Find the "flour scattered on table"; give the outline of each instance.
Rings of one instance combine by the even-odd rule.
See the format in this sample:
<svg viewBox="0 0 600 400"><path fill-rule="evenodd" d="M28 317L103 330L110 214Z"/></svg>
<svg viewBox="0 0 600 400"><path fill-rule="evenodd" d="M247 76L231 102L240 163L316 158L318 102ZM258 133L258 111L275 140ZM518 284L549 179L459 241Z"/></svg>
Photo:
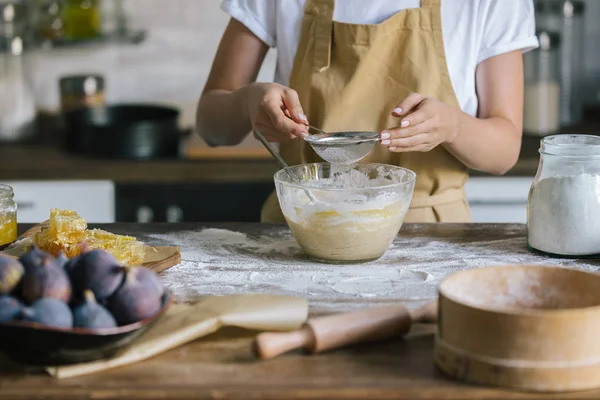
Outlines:
<svg viewBox="0 0 600 400"><path fill-rule="evenodd" d="M337 311L356 307L355 299L360 298L367 302L378 303L400 302L411 308L419 306L437 297L437 284L447 275L458 270L497 265L521 263L571 266L587 270L597 270L597 264L592 259L588 264L572 260L546 258L530 252L526 247L525 237L512 233L508 230L504 239L466 243L458 243L450 238L446 241L441 238L407 234L396 239L388 251L378 260L366 264L332 265L313 262L304 255L289 231L275 227L266 226L253 235L228 230L212 228L196 231L182 231L174 233L148 235L148 239L180 245L183 263L166 271L161 276L180 301L192 301L200 296L245 293L267 293L297 296L307 296L312 306L325 311ZM336 309L331 309L331 304L335 304Z"/></svg>

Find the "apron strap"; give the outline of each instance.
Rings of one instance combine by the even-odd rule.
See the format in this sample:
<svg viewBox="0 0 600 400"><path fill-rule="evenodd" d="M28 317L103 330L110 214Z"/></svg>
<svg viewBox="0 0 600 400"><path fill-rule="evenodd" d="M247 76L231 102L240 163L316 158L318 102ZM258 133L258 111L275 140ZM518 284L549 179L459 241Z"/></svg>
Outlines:
<svg viewBox="0 0 600 400"><path fill-rule="evenodd" d="M315 72L322 72L329 68L331 59L331 51L333 31L333 17L335 5L335 0L308 0L305 9L305 14L312 16L314 20L313 27L314 49L314 54L313 67Z"/></svg>
<svg viewBox="0 0 600 400"><path fill-rule="evenodd" d="M439 8L441 3L441 0L421 0L421 8Z"/></svg>

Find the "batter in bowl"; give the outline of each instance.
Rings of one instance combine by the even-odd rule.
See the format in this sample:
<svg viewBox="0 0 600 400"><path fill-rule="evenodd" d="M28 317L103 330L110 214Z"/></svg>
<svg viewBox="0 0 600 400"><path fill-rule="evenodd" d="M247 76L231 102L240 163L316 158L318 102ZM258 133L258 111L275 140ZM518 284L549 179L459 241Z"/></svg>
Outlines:
<svg viewBox="0 0 600 400"><path fill-rule="evenodd" d="M403 191L398 192L397 188L388 180L374 178L360 171L350 169L337 173L331 178L312 181L305 183L316 200L311 202L304 190L296 189L286 191L282 205L283 214L296 240L308 256L319 261L341 263L370 261L379 258L387 249L401 228L410 200Z"/></svg>

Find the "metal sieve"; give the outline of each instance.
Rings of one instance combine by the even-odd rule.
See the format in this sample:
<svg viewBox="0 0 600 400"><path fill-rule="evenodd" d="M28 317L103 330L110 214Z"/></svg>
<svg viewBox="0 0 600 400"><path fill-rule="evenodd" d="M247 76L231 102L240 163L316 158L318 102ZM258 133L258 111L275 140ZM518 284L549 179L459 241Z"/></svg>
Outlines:
<svg viewBox="0 0 600 400"><path fill-rule="evenodd" d="M345 132L337 132L317 134L307 136L304 140L309 143L316 153L324 160L332 164L341 164L350 165L356 163L368 155L380 138L378 132L352 131Z"/></svg>

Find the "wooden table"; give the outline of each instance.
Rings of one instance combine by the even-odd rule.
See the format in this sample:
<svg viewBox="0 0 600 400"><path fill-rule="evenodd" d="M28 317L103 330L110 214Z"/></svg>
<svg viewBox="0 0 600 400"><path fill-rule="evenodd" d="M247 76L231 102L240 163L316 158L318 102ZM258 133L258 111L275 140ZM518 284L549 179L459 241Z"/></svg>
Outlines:
<svg viewBox="0 0 600 400"><path fill-rule="evenodd" d="M5 362L0 364L0 398L53 398L60 399L83 398L124 399L153 398L184 398L305 399L328 398L469 399L591 399L600 397L600 391L580 393L542 395L471 386L445 378L433 365L433 326L420 325L404 340L360 346L313 356L291 353L269 361L257 361L252 356L249 343L255 332L227 329L141 363L88 376L59 380L18 368ZM399 256L394 264L388 255L384 260L389 270L402 270L410 265L434 263L445 257L450 273L459 262L469 268L496 263L516 261L557 264L592 270L599 264L593 260L551 260L531 253L525 246L525 228L520 225L467 225L433 224L429 225L405 225L390 252ZM186 286L186 269L195 266L205 274L219 274L218 269L244 248L232 246L218 249L223 259L212 259L213 269L207 269L199 255L204 245L195 239L201 238L203 227L197 224L148 225L117 224L98 226L116 232L137 235L142 239L157 244L188 238L182 241L183 264L168 271L163 277L169 286L176 287L180 300L193 301L197 289ZM338 297L326 297L319 290L307 296L316 313L367 306L394 301L393 295L362 297L340 292ZM289 232L283 226L227 224L208 227L250 236L258 240L290 240ZM216 294L228 293L233 288L214 285L212 291ZM284 293L290 287L273 285L272 292ZM414 249L399 250L408 245L427 247L416 253ZM272 265L256 265L252 269L272 269ZM249 290L248 282L240 282L239 290ZM334 268L351 268L359 274L362 267L338 266ZM383 271L382 264L371 264L375 271ZM268 291L264 285L257 285L257 291ZM212 290L209 286L202 289L206 294ZM412 306L399 296L396 300ZM294 258L303 256L291 250ZM280 269L289 268L289 260Z"/></svg>

